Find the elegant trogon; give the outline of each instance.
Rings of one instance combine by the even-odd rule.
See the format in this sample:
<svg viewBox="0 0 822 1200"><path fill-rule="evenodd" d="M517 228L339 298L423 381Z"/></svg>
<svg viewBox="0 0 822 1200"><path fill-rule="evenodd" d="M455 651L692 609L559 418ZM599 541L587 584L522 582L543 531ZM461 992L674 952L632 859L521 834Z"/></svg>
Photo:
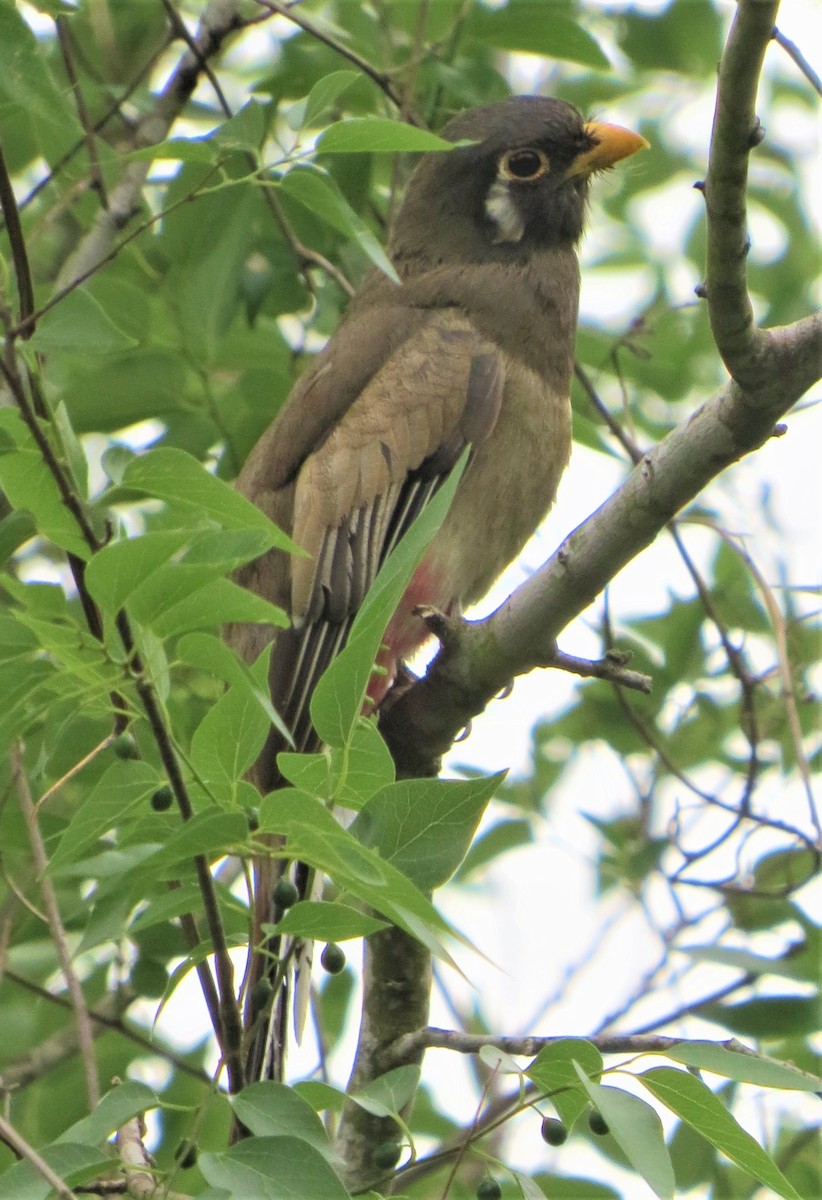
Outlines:
<svg viewBox="0 0 822 1200"><path fill-rule="evenodd" d="M317 748L307 709L316 680L344 643L354 615L387 554L470 444L470 458L451 506L388 628L370 696L378 705L401 661L426 638L426 628L412 609L422 603L451 614L479 599L534 532L553 501L571 447L570 389L579 293L577 246L583 231L590 177L647 145L641 136L617 126L585 120L572 105L555 99L522 95L468 111L447 123L442 136L464 145L420 158L392 224L387 249L401 283L371 271L326 348L318 354L248 458L237 486L308 553L299 559L274 550L240 571L239 582L288 610L293 627L277 634L270 671L271 697L299 749ZM277 785L276 753L287 746L274 731L253 773L262 791ZM233 630L232 642L249 659L255 659L271 634L259 625Z"/></svg>

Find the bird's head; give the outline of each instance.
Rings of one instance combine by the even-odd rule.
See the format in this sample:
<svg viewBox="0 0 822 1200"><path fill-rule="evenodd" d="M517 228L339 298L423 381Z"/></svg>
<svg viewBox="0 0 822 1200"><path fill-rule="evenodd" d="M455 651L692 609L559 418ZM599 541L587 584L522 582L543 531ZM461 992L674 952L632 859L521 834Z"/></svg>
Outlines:
<svg viewBox="0 0 822 1200"><path fill-rule="evenodd" d="M392 230L391 249L395 257L410 263L423 257L427 263L516 260L541 248L575 246L582 232L590 177L649 144L639 135L618 126L585 120L572 105L553 98L521 96L470 110L452 119L442 131L445 139L472 143L447 152L426 154L415 169Z"/></svg>

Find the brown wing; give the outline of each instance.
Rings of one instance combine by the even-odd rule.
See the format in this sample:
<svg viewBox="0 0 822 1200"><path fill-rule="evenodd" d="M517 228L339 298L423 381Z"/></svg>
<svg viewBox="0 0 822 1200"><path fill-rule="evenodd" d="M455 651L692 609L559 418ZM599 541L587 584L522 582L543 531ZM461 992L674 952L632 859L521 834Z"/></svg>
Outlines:
<svg viewBox="0 0 822 1200"><path fill-rule="evenodd" d="M414 312L409 333L397 346L383 332L382 341L389 351L342 414L335 395L325 407L333 413L331 426L317 435L315 445L290 471L281 457L277 469L281 485L263 506L282 521L286 514L277 510L289 505L291 537L308 552L306 557L290 559L289 595L272 595L260 571L249 585L289 607L295 628L278 636L271 667L272 698L300 750L315 747L307 707L317 680L344 643L353 619L382 562L459 458L466 445L483 440L495 423L503 391L504 369L500 354L457 309ZM313 413L323 407L322 391L350 388L350 379L335 379L334 362L345 364L351 332L345 324L332 342L331 353L294 397L270 434L286 436L287 426L299 427L293 402L302 404L306 422L318 424ZM272 759L283 744L272 734L260 783L270 788L276 781ZM380 323L391 319L391 312L370 314L374 336L380 341ZM265 466L258 460L252 472L259 485ZM273 590L282 592L284 580L280 577ZM254 487L243 489L259 502ZM284 567L278 562L274 574L278 576Z"/></svg>

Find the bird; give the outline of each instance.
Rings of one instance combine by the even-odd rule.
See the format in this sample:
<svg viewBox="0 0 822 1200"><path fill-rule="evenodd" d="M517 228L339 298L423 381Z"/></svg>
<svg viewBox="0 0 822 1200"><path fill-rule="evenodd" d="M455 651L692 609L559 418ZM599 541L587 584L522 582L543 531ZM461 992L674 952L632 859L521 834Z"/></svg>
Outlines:
<svg viewBox="0 0 822 1200"><path fill-rule="evenodd" d="M584 229L591 177L649 145L642 136L626 128L584 118L573 105L553 97L515 96L457 114L441 131L453 149L421 154L390 227L387 251L399 281L374 268L366 277L325 349L316 355L247 459L236 485L307 553L299 558L275 549L238 570L238 582L287 611L292 625L276 634L269 675L272 701L299 751L319 748L307 707L317 680L344 644L354 616L386 557L468 448L468 460L449 509L388 626L367 697L378 709L403 662L424 643L429 633L416 608L422 604L454 617L483 596L536 530L552 504L572 447L570 394L580 283L577 249ZM291 747L274 727L250 776L263 793L283 784L275 762L278 751ZM256 660L273 631L247 624L231 632L230 642L249 661Z"/></svg>

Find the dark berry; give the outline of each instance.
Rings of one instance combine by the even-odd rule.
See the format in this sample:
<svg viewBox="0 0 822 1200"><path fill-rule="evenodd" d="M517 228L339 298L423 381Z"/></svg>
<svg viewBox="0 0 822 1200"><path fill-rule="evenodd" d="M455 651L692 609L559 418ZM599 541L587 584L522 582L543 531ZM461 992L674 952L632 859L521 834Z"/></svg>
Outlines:
<svg viewBox="0 0 822 1200"><path fill-rule="evenodd" d="M114 753L117 757L124 760L135 759L139 758L139 750L136 742L133 736L129 733L122 733L115 738L111 745Z"/></svg>
<svg viewBox="0 0 822 1200"><path fill-rule="evenodd" d="M377 1146L373 1153L373 1159L374 1163L378 1168L386 1170L394 1168L401 1157L402 1148L400 1143L393 1141L385 1141Z"/></svg>
<svg viewBox="0 0 822 1200"><path fill-rule="evenodd" d="M588 1122L591 1132L598 1136L606 1136L609 1132L609 1128L606 1122L600 1113L596 1110L592 1110L589 1115Z"/></svg>
<svg viewBox="0 0 822 1200"><path fill-rule="evenodd" d="M564 1124L558 1119L549 1117L542 1120L541 1132L541 1136L546 1143L553 1146L560 1146L567 1140L568 1132Z"/></svg>
<svg viewBox="0 0 822 1200"><path fill-rule="evenodd" d="M276 906L283 910L287 909L296 903L299 898L299 893L295 884L288 878L282 877L275 886L273 893L273 901Z"/></svg>
<svg viewBox="0 0 822 1200"><path fill-rule="evenodd" d="M492 1177L487 1177L482 1180L478 1186L476 1194L477 1200L501 1200L502 1194L502 1190L500 1185L497 1180Z"/></svg>
<svg viewBox="0 0 822 1200"><path fill-rule="evenodd" d="M344 952L338 944L332 942L327 944L322 952L320 961L323 968L326 972L332 975L336 975L342 971L346 964L346 957Z"/></svg>
<svg viewBox="0 0 822 1200"><path fill-rule="evenodd" d="M265 1008L269 1001L273 991L272 983L268 977L261 977L254 985L251 991L251 1002L252 1010L255 1014L260 1012Z"/></svg>
<svg viewBox="0 0 822 1200"><path fill-rule="evenodd" d="M164 812L171 808L174 798L171 788L167 784L157 789L151 796L151 805L155 812Z"/></svg>

